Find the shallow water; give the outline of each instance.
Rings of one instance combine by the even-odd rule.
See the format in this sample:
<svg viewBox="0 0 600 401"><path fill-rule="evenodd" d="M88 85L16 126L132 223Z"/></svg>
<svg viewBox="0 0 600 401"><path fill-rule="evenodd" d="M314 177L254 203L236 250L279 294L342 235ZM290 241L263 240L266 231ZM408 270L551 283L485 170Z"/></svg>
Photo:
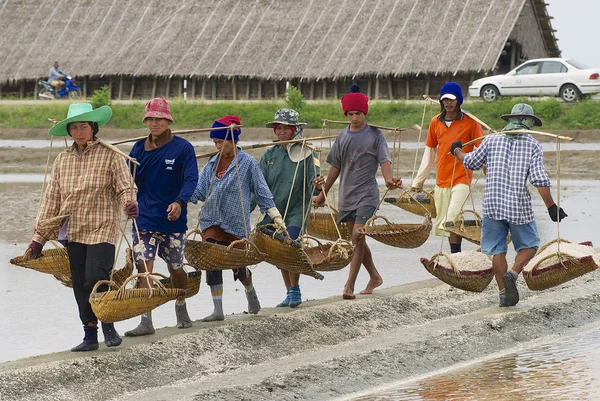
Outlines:
<svg viewBox="0 0 600 401"><path fill-rule="evenodd" d="M63 286L51 276L8 264L9 259L22 254L28 244L21 241L17 243L4 241L0 245L0 362L67 349L81 341L82 333L72 290ZM597 228L600 224L600 215L595 210L600 194L600 181L561 181L562 206L569 216L560 226L560 236L573 242L592 241L597 246L599 242ZM429 258L441 250L448 252L447 241L432 235L424 245L417 249L404 249L389 247L368 238L368 243L373 253L375 262L384 280L383 288L433 278L419 262L420 256ZM283 299L285 292L281 276L275 267L264 262L253 268L255 286L263 307L273 307ZM307 277L301 277L302 300L317 299L340 295L348 273L346 268L340 271L324 273L325 279L320 281ZM240 313L248 309L242 285L232 280L230 271L224 271L224 309L226 314ZM540 197L535 192L532 196L542 245L558 236L557 225L550 220ZM193 321L212 313L212 302L208 288L203 280L199 294L188 300L188 310ZM384 202L380 214L385 216L393 222L420 223L423 219ZM175 322L173 302L160 307L153 312L155 327L173 326ZM116 323L117 330L122 333L136 326L139 318ZM362 269L356 284L357 292L364 288L368 280L368 274ZM166 274L166 267L162 261L157 261L157 272ZM491 306L497 303L497 294L492 290L489 294ZM463 250L473 250L477 248L474 244L463 241ZM509 246L509 262L514 256L514 251ZM122 255L116 267L122 266L125 260ZM481 199L481 188L475 191L477 199ZM480 210L480 200L474 202ZM195 223L195 216L189 219Z"/></svg>
<svg viewBox="0 0 600 401"><path fill-rule="evenodd" d="M392 401L463 400L483 401L508 400L535 400L554 401L573 400L590 401L597 400L600 387L600 326L596 323L586 328L580 328L564 336L552 338L541 344L542 340L527 344L524 349L504 355L451 368L418 379L388 384L385 389L373 390L368 394L346 398L353 401Z"/></svg>

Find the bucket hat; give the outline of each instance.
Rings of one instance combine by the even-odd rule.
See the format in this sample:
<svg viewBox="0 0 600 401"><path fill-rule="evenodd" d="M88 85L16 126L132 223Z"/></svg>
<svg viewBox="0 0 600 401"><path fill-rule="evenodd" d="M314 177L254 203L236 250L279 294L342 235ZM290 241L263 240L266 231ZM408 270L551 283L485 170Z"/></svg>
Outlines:
<svg viewBox="0 0 600 401"><path fill-rule="evenodd" d="M143 123L148 118L154 117L155 118L161 118L166 119L172 122L174 121L170 113L170 107L168 103L165 99L159 98L154 98L147 102L145 108L145 113L144 117L142 121Z"/></svg>
<svg viewBox="0 0 600 401"><path fill-rule="evenodd" d="M508 122L510 117L529 117L533 119L535 126L542 126L542 120L538 117L534 115L534 109L528 104L520 103L514 105L512 109L510 114L501 115L501 118Z"/></svg>
<svg viewBox="0 0 600 401"><path fill-rule="evenodd" d="M112 109L107 105L94 109L90 103L76 103L70 105L68 111L66 119L59 122L50 129L48 133L52 136L65 136L69 135L67 128L68 124L74 122L96 122L99 127L104 125L109 121L112 116Z"/></svg>
<svg viewBox="0 0 600 401"><path fill-rule="evenodd" d="M282 109L277 110L274 117L274 121L265 124L265 127L272 128L276 124L280 124L294 126L299 127L304 126L307 124L299 121L298 122L299 116L298 112L292 109L284 108L280 108Z"/></svg>

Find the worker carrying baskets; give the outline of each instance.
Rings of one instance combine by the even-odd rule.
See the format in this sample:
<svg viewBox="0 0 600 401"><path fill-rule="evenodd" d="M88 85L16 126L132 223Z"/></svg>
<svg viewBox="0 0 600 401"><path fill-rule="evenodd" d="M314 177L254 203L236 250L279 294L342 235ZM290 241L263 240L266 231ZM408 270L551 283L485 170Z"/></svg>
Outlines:
<svg viewBox="0 0 600 401"><path fill-rule="evenodd" d="M527 186L528 181L536 188L543 200L553 221L558 222L567 217L566 213L554 203L550 190L550 180L544 166L542 147L531 135L510 133L516 130L531 130L534 126L542 126L542 120L534 115L532 107L527 104L516 104L510 113L501 117L509 123L500 133L486 136L480 147L470 153L463 153L461 140L453 142L449 151L469 170L478 170L487 165L487 172L483 203L483 212L481 246L483 253L491 255L495 277L500 291L499 296L500 306L512 306L518 304L519 298L516 282L519 275L529 260L533 258L540 244L530 196ZM517 253L513 266L507 273L507 233L511 234L513 245Z"/></svg>
<svg viewBox="0 0 600 401"><path fill-rule="evenodd" d="M248 303L248 313L257 314L261 308L257 294L253 284L251 271L245 266L258 263L263 260L262 253L249 241L250 227L251 197L255 199L262 212L271 217L276 227L285 230L285 224L276 206L257 161L238 147L237 143L242 132L240 119L236 116L225 116L215 121L210 136L219 152L209 160L200 173L197 186L190 200L194 202L203 201L204 203L199 213L199 230L203 241L197 241L189 237L186 242L186 260L197 269L206 269L207 283L210 287L214 306L214 312L202 321L224 320L222 300L223 288L223 269L233 269L234 280L240 280L244 286ZM210 260L211 266L203 265Z"/></svg>
<svg viewBox="0 0 600 401"><path fill-rule="evenodd" d="M371 294L374 289L382 284L383 280L373 262L372 254L366 242L365 236L358 231L374 213L379 202L379 189L376 177L377 171L380 165L387 189L401 188L402 180L392 176L391 159L387 143L382 131L367 124L365 118L368 113L368 97L361 92L358 85L354 84L350 87L351 92L343 96L341 100L343 112L351 123L339 133L328 154L327 161L330 165L326 181L320 176L315 181L317 188L323 187L323 191L313 201L315 207L323 206L326 201L326 195L339 176L340 180L338 209L340 210L337 223L347 222L352 234L352 242L355 247L348 278L342 293L343 299L355 299L354 287L361 264L365 265L370 277L367 287L360 294Z"/></svg>
<svg viewBox="0 0 600 401"><path fill-rule="evenodd" d="M49 129L49 134L55 136L72 136L74 144L59 154L54 162L51 178L43 197L34 226L35 233L27 252L30 258L42 258L42 247L46 241L57 238L59 230L67 218L67 250L73 289L85 335L82 342L70 350L74 351L89 351L98 349L98 319L92 310L89 300L92 289L98 281L108 279L115 260L115 245L122 211L126 210L130 217L137 216L137 203L128 201L135 198L137 190L130 183L131 175L123 157L103 143L97 136L99 129L111 119L112 111L108 105L94 109L90 103L71 104L66 118ZM121 340L112 323L102 322L105 343L108 347L121 345ZM98 291L106 291L108 286L99 286Z"/></svg>

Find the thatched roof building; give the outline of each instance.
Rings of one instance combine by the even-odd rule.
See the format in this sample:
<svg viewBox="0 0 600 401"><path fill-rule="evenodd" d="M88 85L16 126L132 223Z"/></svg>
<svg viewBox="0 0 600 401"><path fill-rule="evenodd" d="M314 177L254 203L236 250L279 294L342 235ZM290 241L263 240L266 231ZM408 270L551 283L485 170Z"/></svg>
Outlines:
<svg viewBox="0 0 600 401"><path fill-rule="evenodd" d="M283 82L305 83L303 91L313 98L315 81L324 86L318 97L336 95L337 88L328 88L331 83L367 80L379 88L380 79L384 83L374 95L408 96L409 85L405 79L427 80L427 89L431 91L436 82L459 76L465 81L495 70L503 56L509 66L529 58L560 55L543 0L450 0L443 2L432 0L217 0L169 2L153 0L71 0L68 4L57 0L0 0L0 25L3 39L0 43L0 83L5 83L4 92L16 84L26 93L44 75L56 59L63 68L80 78L90 89L103 83L119 83L119 96L138 97L151 89L152 94L181 93L182 79L190 80L195 95L236 98L253 97L276 96ZM202 90L196 90L196 82L202 83Z"/></svg>

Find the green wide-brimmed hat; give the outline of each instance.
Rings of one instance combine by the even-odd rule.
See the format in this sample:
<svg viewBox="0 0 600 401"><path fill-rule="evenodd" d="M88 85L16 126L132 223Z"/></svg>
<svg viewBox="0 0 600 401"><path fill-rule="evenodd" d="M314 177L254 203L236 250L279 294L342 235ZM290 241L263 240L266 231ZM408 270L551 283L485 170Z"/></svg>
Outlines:
<svg viewBox="0 0 600 401"><path fill-rule="evenodd" d="M298 121L299 117L298 112L292 109L283 108L278 110L277 110L273 119L275 120L264 125L268 128L272 128L276 124L280 124L301 127L306 125L306 123L300 122Z"/></svg>
<svg viewBox="0 0 600 401"><path fill-rule="evenodd" d="M514 105L512 109L510 114L501 115L501 118L505 120L505 121L509 121L509 118L514 117L528 117L533 119L535 126L542 126L542 120L538 117L534 115L534 111L532 107L528 104L523 103L519 103Z"/></svg>
<svg viewBox="0 0 600 401"><path fill-rule="evenodd" d="M94 110L90 103L76 103L70 105L68 111L67 118L54 125L48 132L50 136L65 136L69 135L67 128L67 124L74 122L96 122L99 127L104 125L109 121L112 116L112 109L108 106L102 106Z"/></svg>

